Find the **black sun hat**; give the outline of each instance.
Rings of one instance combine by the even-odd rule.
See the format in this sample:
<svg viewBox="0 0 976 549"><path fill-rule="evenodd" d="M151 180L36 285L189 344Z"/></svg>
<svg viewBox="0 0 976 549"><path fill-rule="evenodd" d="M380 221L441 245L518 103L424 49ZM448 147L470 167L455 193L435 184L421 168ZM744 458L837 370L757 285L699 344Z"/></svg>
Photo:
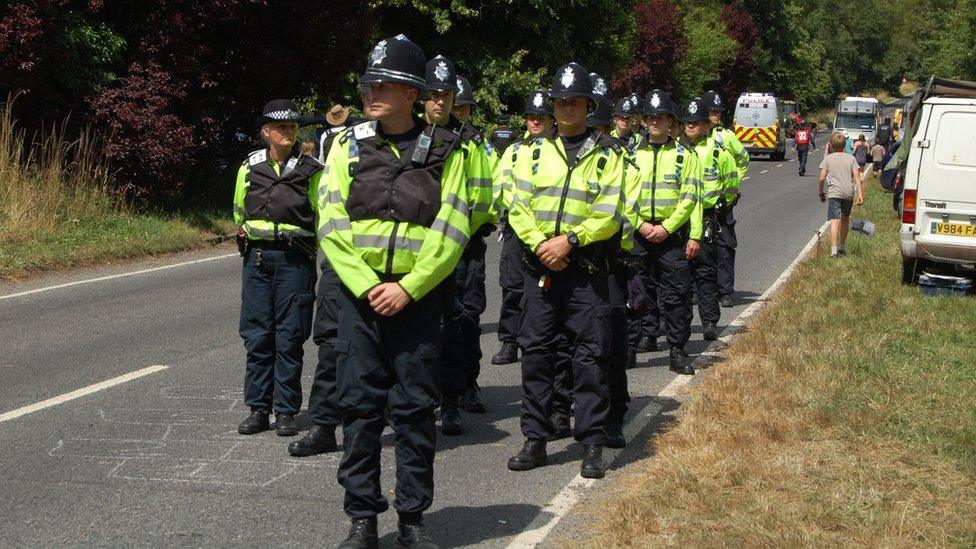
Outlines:
<svg viewBox="0 0 976 549"><path fill-rule="evenodd" d="M382 40L375 45L369 56L365 73L358 79L361 84L384 82L400 83L422 90L426 87L425 79L426 57L422 49L403 34L394 37Z"/></svg>
<svg viewBox="0 0 976 549"><path fill-rule="evenodd" d="M257 125L260 127L270 122L286 121L300 123L303 121L303 117L298 113L298 108L292 100L284 99L277 99L269 102L264 106L262 113L256 120Z"/></svg>

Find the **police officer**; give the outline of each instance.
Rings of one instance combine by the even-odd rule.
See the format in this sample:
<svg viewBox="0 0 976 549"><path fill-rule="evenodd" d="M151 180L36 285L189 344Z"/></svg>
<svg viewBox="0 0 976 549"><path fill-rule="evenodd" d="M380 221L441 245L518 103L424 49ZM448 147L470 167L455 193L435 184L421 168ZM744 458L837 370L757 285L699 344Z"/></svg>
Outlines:
<svg viewBox="0 0 976 549"><path fill-rule="evenodd" d="M522 450L508 461L510 470L528 470L547 463L546 439L551 433L550 413L552 404L554 357L559 335L565 331L574 354L574 438L584 446L581 475L587 478L601 478L605 473L601 448L607 441L609 322L609 300L607 282L608 249L620 244L611 240L618 234L619 224L616 214L624 175L623 158L607 135L594 135L586 128L586 112L595 99L585 68L573 62L558 69L551 92L559 134L521 148L514 175L515 187L508 220L525 245L526 271L523 301L525 305L519 343L524 353L522 361L522 430L527 439Z"/></svg>
<svg viewBox="0 0 976 549"><path fill-rule="evenodd" d="M711 129L709 139L715 142L718 148L726 150L734 160L737 173L734 177L730 177L724 182L725 194L720 202L718 219L721 229L718 240L718 279L721 307L733 307L735 250L737 246L733 209L740 196L739 190L741 182L748 172L749 162L749 155L733 131L723 127L722 116L725 109L724 103L717 92L710 90L701 96L708 106Z"/></svg>
<svg viewBox="0 0 976 549"><path fill-rule="evenodd" d="M548 134L552 129L554 121L553 114L547 91L537 90L528 95L523 112L526 123L526 135L505 150L495 172L496 186L499 195L496 201L496 209L502 213L500 217L504 224L502 231L502 246L499 265L499 283L502 289L502 297L498 325L498 337L501 343L500 350L490 359L493 365L504 365L518 362L518 349L516 340L521 320L521 305L524 274L522 255L522 244L508 222L508 212L510 205L513 185L512 174L521 147L526 146L536 139Z"/></svg>
<svg viewBox="0 0 976 549"><path fill-rule="evenodd" d="M701 192L703 215L703 236L700 253L692 260L692 272L698 303L699 315L703 328L704 340L717 340L717 324L720 318L718 279L718 252L720 233L723 229L720 220L721 205L726 195L726 183L737 178L736 165L730 153L722 147L720 142L709 138L711 129L709 123L707 105L702 98L697 97L689 102L682 118L686 137L699 157L703 173Z"/></svg>
<svg viewBox="0 0 976 549"><path fill-rule="evenodd" d="M496 152L500 155L513 143L517 140L516 132L509 126L510 120L510 115L504 114L498 117L497 122L497 126L493 131L491 135L490 141Z"/></svg>
<svg viewBox="0 0 976 549"><path fill-rule="evenodd" d="M639 101L635 95L630 95L619 99L615 105L613 113L613 121L614 127L611 134L613 138L631 154L637 149L643 139L640 133Z"/></svg>
<svg viewBox="0 0 976 549"><path fill-rule="evenodd" d="M699 253L702 234L702 213L699 195L701 167L696 152L669 136L669 129L676 117L675 107L669 95L664 90L656 89L647 94L643 109L648 130L648 140L637 149L635 156L636 170L629 174L626 198L637 196L635 204L626 208L631 217L631 224L637 228L635 236L642 260L645 276L651 277L659 295L670 349L670 369L680 374L692 375L694 371L688 362L685 346L690 336L692 315L689 303L691 280L689 261Z"/></svg>
<svg viewBox="0 0 976 549"><path fill-rule="evenodd" d="M269 413L274 410L278 436L292 436L298 433L294 418L302 402L300 381L303 357L303 344L310 335L316 273L314 264L316 211L315 198L324 167L316 159L302 153L296 142L300 117L293 102L279 98L266 104L258 121L262 138L267 146L251 153L238 171L234 200L234 219L239 226L238 243L243 256L242 299L240 330L247 352L244 386L245 402L252 412L237 428L240 434L253 434L269 429Z"/></svg>
<svg viewBox="0 0 976 549"><path fill-rule="evenodd" d="M327 189L318 196L324 214L318 228L323 249L342 282L337 339L339 404L346 448L338 469L338 479L346 491L344 509L353 522L348 539L339 547L373 547L377 546L376 515L389 507L380 485L381 434L388 421L396 435L397 478L394 504L399 516L397 544L408 547L433 547L421 517L432 502L436 427L435 412L440 396L438 381L442 300L438 286L452 272L467 241L468 223L463 156L456 133L437 125L419 123L410 111L425 87L425 57L421 49L402 34L379 42L373 49L360 83L370 86L365 91L365 114L372 120L345 131L334 144L326 166Z"/></svg>

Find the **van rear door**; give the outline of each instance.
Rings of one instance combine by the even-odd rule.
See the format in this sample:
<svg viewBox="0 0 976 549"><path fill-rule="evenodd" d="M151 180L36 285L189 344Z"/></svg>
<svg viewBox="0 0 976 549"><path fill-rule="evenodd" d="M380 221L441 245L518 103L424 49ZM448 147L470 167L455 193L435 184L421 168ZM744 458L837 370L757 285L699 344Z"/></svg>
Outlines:
<svg viewBox="0 0 976 549"><path fill-rule="evenodd" d="M917 181L918 199L916 226L918 244L932 256L976 261L976 101L965 99L941 99L931 106L924 134L914 138L913 150L920 153Z"/></svg>

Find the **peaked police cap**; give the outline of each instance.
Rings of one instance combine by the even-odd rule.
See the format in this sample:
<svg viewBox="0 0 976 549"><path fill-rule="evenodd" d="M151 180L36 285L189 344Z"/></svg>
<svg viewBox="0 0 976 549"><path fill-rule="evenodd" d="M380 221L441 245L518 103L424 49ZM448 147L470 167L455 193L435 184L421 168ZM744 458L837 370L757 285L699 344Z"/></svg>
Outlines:
<svg viewBox="0 0 976 549"><path fill-rule="evenodd" d="M298 108L293 101L286 99L277 99L269 102L264 106L262 113L256 120L259 127L269 122L286 121L300 123L302 119L298 112Z"/></svg>
<svg viewBox="0 0 976 549"><path fill-rule="evenodd" d="M382 40L375 45L369 55L365 72L359 79L360 84L387 82L404 84L421 90L425 88L425 76L426 57L421 48L401 33L400 35Z"/></svg>
<svg viewBox="0 0 976 549"><path fill-rule="evenodd" d="M666 91L659 89L654 89L646 95L643 108L643 113L648 116L667 115L677 118L676 109L674 104L670 96Z"/></svg>
<svg viewBox="0 0 976 549"><path fill-rule="evenodd" d="M593 101L593 87L587 69L578 63L572 62L561 67L556 71L549 94L552 99L565 99L579 97L584 97Z"/></svg>
<svg viewBox="0 0 976 549"><path fill-rule="evenodd" d="M464 76L458 76L456 79L456 93L455 106L463 106L468 105L476 107L477 103L474 98L473 89L469 81Z"/></svg>
<svg viewBox="0 0 976 549"><path fill-rule="evenodd" d="M719 94L713 90L709 90L702 95L702 99L704 100L709 111L717 111L724 112L725 108L722 100Z"/></svg>
<svg viewBox="0 0 976 549"><path fill-rule="evenodd" d="M548 92L545 90L537 90L528 95L523 113L525 115L553 115L553 110L549 100Z"/></svg>

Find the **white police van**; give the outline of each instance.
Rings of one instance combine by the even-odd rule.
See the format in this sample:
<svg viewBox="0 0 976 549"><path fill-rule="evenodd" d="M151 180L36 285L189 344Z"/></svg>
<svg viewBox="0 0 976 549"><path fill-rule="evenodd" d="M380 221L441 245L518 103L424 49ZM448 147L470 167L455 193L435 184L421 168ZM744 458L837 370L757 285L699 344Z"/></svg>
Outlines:
<svg viewBox="0 0 976 549"><path fill-rule="evenodd" d="M904 173L904 188L901 207L902 219L900 246L903 258L902 282L913 285L925 269L939 269L969 276L976 272L976 83L943 79L933 77L926 88L919 107L910 115L914 131L910 141L903 143L901 147L910 147Z"/></svg>

